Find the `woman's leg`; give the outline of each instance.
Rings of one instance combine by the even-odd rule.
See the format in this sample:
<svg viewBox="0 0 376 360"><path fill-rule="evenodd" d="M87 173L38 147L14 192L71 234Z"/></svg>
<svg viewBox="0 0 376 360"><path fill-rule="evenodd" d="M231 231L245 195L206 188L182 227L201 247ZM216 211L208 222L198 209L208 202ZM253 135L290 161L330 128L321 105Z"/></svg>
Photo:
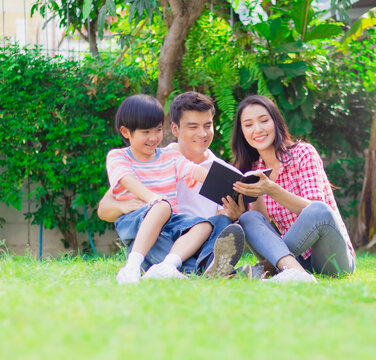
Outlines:
<svg viewBox="0 0 376 360"><path fill-rule="evenodd" d="M313 281L302 267L281 237L261 213L254 211L248 211L239 218L240 223L244 230L247 241L252 251L259 260L265 259L277 269L281 270L288 269L294 269L287 277L284 274L284 279L279 281L293 280L302 281ZM294 271L300 272L298 274L294 273ZM304 275L298 275L300 273L304 273Z"/></svg>
<svg viewBox="0 0 376 360"><path fill-rule="evenodd" d="M254 211L248 211L240 215L239 222L245 232L246 240L255 256L260 260L268 260L271 264L277 268L277 264L281 258L289 256L293 257L293 255L281 237L261 213Z"/></svg>
<svg viewBox="0 0 376 360"><path fill-rule="evenodd" d="M354 259L345 240L338 217L330 207L323 202L315 201L303 210L295 223L284 236L283 240L294 255L298 256L309 248L312 248L311 263L313 269L317 272L332 275L337 275L343 273L353 273L355 269Z"/></svg>

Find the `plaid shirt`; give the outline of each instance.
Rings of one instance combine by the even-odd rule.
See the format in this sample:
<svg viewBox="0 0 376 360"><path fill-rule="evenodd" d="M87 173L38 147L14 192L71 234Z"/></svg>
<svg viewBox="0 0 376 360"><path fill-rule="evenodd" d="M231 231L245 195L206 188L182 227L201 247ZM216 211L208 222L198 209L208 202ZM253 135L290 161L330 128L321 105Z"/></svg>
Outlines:
<svg viewBox="0 0 376 360"><path fill-rule="evenodd" d="M313 145L300 142L294 148L290 149L291 160L287 155L283 156L283 163L281 163L276 183L287 191L291 193L310 200L322 201L331 207L337 215L340 221L343 235L351 252L355 255L349 236L340 214L328 179L324 169L322 160ZM264 200L268 214L275 224L283 237L290 228L295 222L298 216L281 205L268 195L264 195ZM311 248L301 254L302 258L306 259L312 254ZM257 165L257 169L265 169L261 156Z"/></svg>

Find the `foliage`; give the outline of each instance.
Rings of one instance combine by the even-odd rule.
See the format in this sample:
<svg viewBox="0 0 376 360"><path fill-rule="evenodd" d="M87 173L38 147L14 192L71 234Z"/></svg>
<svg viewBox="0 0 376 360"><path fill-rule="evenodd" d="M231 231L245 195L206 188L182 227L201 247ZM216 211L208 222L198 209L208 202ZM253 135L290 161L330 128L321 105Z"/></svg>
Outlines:
<svg viewBox="0 0 376 360"><path fill-rule="evenodd" d="M271 7L265 20L253 25L248 25L252 38L252 47L256 57L258 67L264 75L268 89L276 101L288 124L291 133L295 136L305 136L311 132L312 126L311 122L314 114L313 108L314 98L312 92L312 84L309 77L311 65L317 61L314 51L316 44L315 40L321 40L331 38L340 34L342 30L339 24L321 20L319 12L314 11L309 0L301 1L288 1L282 2L276 7Z"/></svg>
<svg viewBox="0 0 376 360"><path fill-rule="evenodd" d="M366 245L368 249L376 244L376 168L375 164L376 152L376 109L373 104L374 111L370 136L369 147L365 153L365 163L364 180L361 195L359 208L360 212L356 224L356 228L354 232L354 240L357 245ZM345 35L342 40L342 51L347 51L346 44L355 39L361 34L365 37L370 33L375 35L375 24L376 8L373 8L363 15L353 24ZM367 91L376 92L376 87L375 82L376 78L375 73L376 68L375 53L375 43L373 43L370 51L365 58L370 66L359 71L359 76L362 80Z"/></svg>
<svg viewBox="0 0 376 360"><path fill-rule="evenodd" d="M200 90L210 94L216 101L219 111L217 125L218 136L215 140L214 147L224 158L230 159L232 124L236 108L236 103L249 94L256 93L269 97L276 101L288 124L293 135L307 138L311 131L314 114L314 85L311 79L313 68L317 74L317 64L321 59L315 53L318 41L336 36L343 31L338 23L331 23L319 19L320 13L314 11L310 5L311 1L305 1L286 1L279 3L279 7L271 7L265 17L258 22L243 25L239 22L232 28L225 19L212 14L208 11L204 13L189 33L185 44L186 49L180 73L181 86ZM250 5L249 10L251 14L255 9Z"/></svg>
<svg viewBox="0 0 376 360"><path fill-rule="evenodd" d="M241 54L235 46L231 28L224 19L217 17L213 17L209 11L206 10L190 31L186 40L186 52L183 59L181 71L179 73L179 87L185 90L190 89L202 92L212 96L218 109L217 115L215 120L216 132L216 138L213 144L212 148L225 159L230 159L231 155L231 147L232 125L236 109L236 99L234 95L234 90L239 82L238 65L239 58Z"/></svg>
<svg viewBox="0 0 376 360"><path fill-rule="evenodd" d="M28 196L36 200L38 206L29 213L25 213L26 218L31 218L34 225L43 223L46 228L58 227L62 233L67 244L77 251L76 230L83 231L89 226L91 232L102 233L105 225L97 217L95 211L92 211L87 224L84 220L82 206L95 210L100 198L107 189L107 179L105 169L105 157L108 150L121 145L121 141L112 129L114 114L121 100L131 93L151 90L145 79L143 71L137 67L120 66L113 70L109 64L94 62L80 63L45 57L36 48L32 50L21 49L16 45L2 49L0 56L0 141L3 145L0 150L1 181L0 200L20 210L23 194L22 187L26 180L32 184L32 191Z"/></svg>
<svg viewBox="0 0 376 360"><path fill-rule="evenodd" d="M97 34L100 39L103 39L104 30L110 26L110 17L106 18L106 15L115 16L117 7L122 8L123 0L80 0L76 1L64 0L50 0L47 2L44 0L35 0L31 8L31 17L35 12L39 12L44 19L46 24L53 19L57 18L60 27L66 29L66 36L70 32L73 34L78 32L82 38L89 42L91 51L94 56L100 57L97 41Z"/></svg>
<svg viewBox="0 0 376 360"><path fill-rule="evenodd" d="M346 54L341 53L324 43L316 47L316 52L325 56L323 68L319 75L312 77L316 87L315 96L317 104L311 139L324 155L328 174L333 184L339 188L335 193L341 207L342 214L346 217L356 216L358 200L363 180L364 158L364 150L368 145L370 134L370 128L376 91L366 91L367 88L364 83L365 78L372 82L371 78L367 78L368 74L376 72L376 58L375 54L376 42L376 30L369 30L369 36L360 41L351 43Z"/></svg>
<svg viewBox="0 0 376 360"><path fill-rule="evenodd" d="M376 7L374 7L357 19L351 27L346 32L341 40L341 42L344 49L346 45L360 37L363 33L365 29L370 28L376 26Z"/></svg>

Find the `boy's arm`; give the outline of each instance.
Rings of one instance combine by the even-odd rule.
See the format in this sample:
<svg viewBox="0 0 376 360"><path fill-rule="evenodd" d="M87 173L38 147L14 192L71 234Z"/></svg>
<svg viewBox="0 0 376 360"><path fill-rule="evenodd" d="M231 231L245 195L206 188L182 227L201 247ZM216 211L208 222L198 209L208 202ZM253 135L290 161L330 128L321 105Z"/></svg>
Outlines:
<svg viewBox="0 0 376 360"><path fill-rule="evenodd" d="M129 200L116 200L113 196L111 190L108 190L99 203L97 211L98 217L102 220L109 222L114 222L119 217L124 214L126 214L136 210L146 204L145 202L137 198Z"/></svg>
<svg viewBox="0 0 376 360"><path fill-rule="evenodd" d="M193 178L197 181L201 182L202 183L204 182L207 176L208 172L209 171L205 168L199 165L195 168L195 169L193 173Z"/></svg>
<svg viewBox="0 0 376 360"><path fill-rule="evenodd" d="M159 195L158 195L150 190L143 184L138 179L131 175L125 175L120 181L121 184L130 192L140 199L147 203L152 203L153 201L162 199L163 198Z"/></svg>

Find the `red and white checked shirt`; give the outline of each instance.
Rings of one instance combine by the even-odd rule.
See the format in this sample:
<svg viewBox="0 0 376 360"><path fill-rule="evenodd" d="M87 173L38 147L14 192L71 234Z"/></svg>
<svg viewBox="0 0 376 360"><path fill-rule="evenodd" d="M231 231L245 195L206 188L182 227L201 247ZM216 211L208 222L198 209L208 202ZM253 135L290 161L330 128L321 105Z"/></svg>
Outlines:
<svg viewBox="0 0 376 360"><path fill-rule="evenodd" d="M290 149L291 160L285 153L283 156L278 175L276 183L289 192L309 200L315 200L324 202L332 208L339 218L345 239L350 250L355 256L352 244L340 214L328 179L323 166L323 163L316 149L311 144L300 142L294 148ZM281 205L268 195L263 195L268 214L275 224L283 237L290 228L295 222L298 216ZM312 254L311 248L301 254L302 258L306 259ZM257 169L266 169L261 156L257 165Z"/></svg>

